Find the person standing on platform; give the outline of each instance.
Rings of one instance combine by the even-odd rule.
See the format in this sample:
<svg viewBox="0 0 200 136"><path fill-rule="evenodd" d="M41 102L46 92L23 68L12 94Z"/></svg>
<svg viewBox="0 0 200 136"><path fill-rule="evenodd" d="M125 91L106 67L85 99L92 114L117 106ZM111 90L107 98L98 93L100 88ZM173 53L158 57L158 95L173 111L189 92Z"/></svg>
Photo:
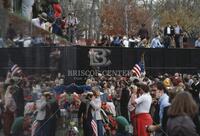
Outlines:
<svg viewBox="0 0 200 136"><path fill-rule="evenodd" d="M177 22L175 25L174 31L175 33L174 41L175 39L176 48L180 48L180 43L181 37L182 29L178 24Z"/></svg>
<svg viewBox="0 0 200 136"><path fill-rule="evenodd" d="M148 31L145 27L145 24L142 24L141 27L138 32L138 36L141 38L141 42L143 39L148 39Z"/></svg>
<svg viewBox="0 0 200 136"><path fill-rule="evenodd" d="M195 48L200 48L200 34L198 38L195 42Z"/></svg>
<svg viewBox="0 0 200 136"><path fill-rule="evenodd" d="M22 0L22 16L29 20L33 19L32 18L32 8L34 4L35 0Z"/></svg>
<svg viewBox="0 0 200 136"><path fill-rule="evenodd" d="M174 34L174 27L169 23L167 23L167 25L164 29L164 34L165 38L164 39L164 45L167 49L168 48L171 46Z"/></svg>

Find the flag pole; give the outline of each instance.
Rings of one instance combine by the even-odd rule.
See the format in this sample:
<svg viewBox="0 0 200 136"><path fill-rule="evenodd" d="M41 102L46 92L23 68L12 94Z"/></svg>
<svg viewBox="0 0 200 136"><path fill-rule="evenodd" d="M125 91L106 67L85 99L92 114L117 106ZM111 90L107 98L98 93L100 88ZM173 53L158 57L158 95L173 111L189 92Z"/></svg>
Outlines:
<svg viewBox="0 0 200 136"><path fill-rule="evenodd" d="M144 67L144 76L146 74L145 63L145 53L144 51L141 55L141 63L143 63Z"/></svg>
<svg viewBox="0 0 200 136"><path fill-rule="evenodd" d="M11 56L12 55L8 54L8 62L7 67L6 71L7 69L6 80L10 78L11 78L11 74L9 66L11 64L12 60L11 61Z"/></svg>

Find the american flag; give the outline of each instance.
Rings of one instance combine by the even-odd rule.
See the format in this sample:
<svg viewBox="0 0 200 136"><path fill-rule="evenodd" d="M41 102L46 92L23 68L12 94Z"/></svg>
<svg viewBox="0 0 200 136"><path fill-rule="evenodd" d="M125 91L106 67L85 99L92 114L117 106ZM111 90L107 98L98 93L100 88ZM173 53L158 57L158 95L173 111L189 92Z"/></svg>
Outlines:
<svg viewBox="0 0 200 136"><path fill-rule="evenodd" d="M21 68L16 64L14 64L10 59L8 64L11 74L11 76L13 76L18 73L18 74L22 72Z"/></svg>
<svg viewBox="0 0 200 136"><path fill-rule="evenodd" d="M144 63L140 62L138 63L136 63L132 70L133 73L138 77L140 77L143 72L145 72L144 67Z"/></svg>
<svg viewBox="0 0 200 136"><path fill-rule="evenodd" d="M91 124L94 134L94 136L98 136L98 130L97 125L94 119L93 121L92 119Z"/></svg>
<svg viewBox="0 0 200 136"><path fill-rule="evenodd" d="M39 125L39 122L35 120L32 124L31 129L31 136L35 136L36 134L36 130Z"/></svg>

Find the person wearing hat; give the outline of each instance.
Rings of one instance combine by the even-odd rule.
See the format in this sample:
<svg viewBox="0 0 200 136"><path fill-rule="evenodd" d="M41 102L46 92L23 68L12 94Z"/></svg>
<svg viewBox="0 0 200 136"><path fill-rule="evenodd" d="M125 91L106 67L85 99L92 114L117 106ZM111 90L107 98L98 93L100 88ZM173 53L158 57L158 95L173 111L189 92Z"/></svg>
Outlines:
<svg viewBox="0 0 200 136"><path fill-rule="evenodd" d="M24 136L24 132L26 131L29 132L31 121L31 117L28 115L24 115L26 116L22 116L15 118L15 119L13 123L11 128L11 132L12 136Z"/></svg>
<svg viewBox="0 0 200 136"><path fill-rule="evenodd" d="M47 17L48 17L46 13L44 11L41 15L40 13L37 18L32 19L32 24L36 26L37 27L42 28L40 29L45 29L45 22L47 21Z"/></svg>
<svg viewBox="0 0 200 136"><path fill-rule="evenodd" d="M128 131L129 123L126 118L122 116L118 116L116 119L117 123L117 131L116 136L129 136Z"/></svg>
<svg viewBox="0 0 200 136"><path fill-rule="evenodd" d="M170 78L166 78L163 82L163 84L166 89L170 89L172 86L172 82Z"/></svg>

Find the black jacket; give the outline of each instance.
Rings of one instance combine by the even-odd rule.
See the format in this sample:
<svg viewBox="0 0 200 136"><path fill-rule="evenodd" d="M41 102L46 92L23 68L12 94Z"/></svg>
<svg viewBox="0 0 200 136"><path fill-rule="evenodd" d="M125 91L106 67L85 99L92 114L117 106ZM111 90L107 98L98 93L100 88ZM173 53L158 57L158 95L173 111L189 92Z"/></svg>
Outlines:
<svg viewBox="0 0 200 136"><path fill-rule="evenodd" d="M13 97L16 103L17 108L16 113L16 117L19 117L24 115L24 108L25 104L23 90L22 88L16 86L15 89L15 93L14 91Z"/></svg>
<svg viewBox="0 0 200 136"><path fill-rule="evenodd" d="M192 83L191 88L192 86L192 90L190 92L192 95L194 99L197 103L198 104L200 104L199 94L200 92L200 82L196 84L194 83Z"/></svg>

